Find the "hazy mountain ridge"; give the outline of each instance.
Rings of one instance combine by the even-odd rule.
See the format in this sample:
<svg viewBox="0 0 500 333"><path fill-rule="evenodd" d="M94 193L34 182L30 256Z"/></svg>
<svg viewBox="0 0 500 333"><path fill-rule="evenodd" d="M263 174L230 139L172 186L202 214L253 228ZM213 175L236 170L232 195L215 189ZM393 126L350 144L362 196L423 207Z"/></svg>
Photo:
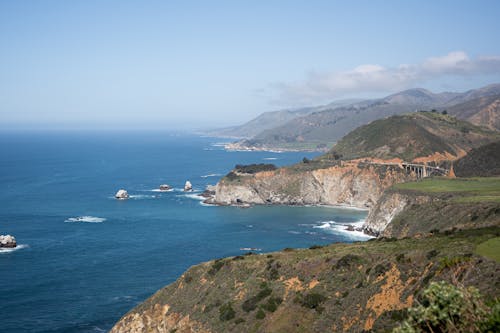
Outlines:
<svg viewBox="0 0 500 333"><path fill-rule="evenodd" d="M266 124L266 128L261 127L262 131L251 138L243 140L231 145L231 149L289 149L304 150L325 149L325 145L330 146L351 131L360 126L375 120L399 114L422 110L438 109L445 110L455 105L470 101L469 108L476 108L473 100L484 97L500 94L500 84L493 84L481 88L461 93L450 92L434 93L428 90L420 88L406 90L378 99L365 100L333 107L332 104L317 108L309 108L306 114L293 114L296 116L286 121L272 124L271 119ZM492 121L488 119L480 121L470 114L467 118L461 116L462 112L455 112L458 118L471 121L479 126ZM493 110L493 115L498 114L499 110ZM257 127L253 127L253 132L257 132Z"/></svg>
<svg viewBox="0 0 500 333"><path fill-rule="evenodd" d="M311 113L339 107L360 101L359 99L347 99L343 100L335 101L326 105L308 107L293 109L288 109L264 112L255 118L241 125L218 129L204 131L204 134L221 137L238 138L251 138L263 131L284 124L293 119L307 115Z"/></svg>

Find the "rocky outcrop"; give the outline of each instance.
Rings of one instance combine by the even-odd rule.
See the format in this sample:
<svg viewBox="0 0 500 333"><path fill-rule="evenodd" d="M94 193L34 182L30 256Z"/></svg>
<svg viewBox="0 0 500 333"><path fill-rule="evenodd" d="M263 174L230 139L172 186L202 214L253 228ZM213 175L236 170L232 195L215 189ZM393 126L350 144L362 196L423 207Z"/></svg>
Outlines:
<svg viewBox="0 0 500 333"><path fill-rule="evenodd" d="M160 191L168 191L172 189L171 186L170 186L166 184L163 184L159 186Z"/></svg>
<svg viewBox="0 0 500 333"><path fill-rule="evenodd" d="M407 174L399 166L378 165L358 163L344 163L346 164L321 169L296 171L292 168L283 168L273 171L260 172L253 175L238 176L234 179L224 178L217 184L215 198L215 202L219 204L239 204L243 203L256 204L317 205L340 205L353 206L361 208L369 208L375 204L384 190L396 183L415 179L415 174Z"/></svg>
<svg viewBox="0 0 500 333"><path fill-rule="evenodd" d="M16 240L13 236L9 235L0 235L0 248L15 248L17 245Z"/></svg>
<svg viewBox="0 0 500 333"><path fill-rule="evenodd" d="M115 198L121 200L128 199L129 197L129 195L127 191L123 189L121 189L115 194Z"/></svg>
<svg viewBox="0 0 500 333"><path fill-rule="evenodd" d="M184 191L186 192L191 191L193 190L191 182L189 180L187 181L186 182L184 186Z"/></svg>
<svg viewBox="0 0 500 333"><path fill-rule="evenodd" d="M387 227L396 216L405 210L410 205L427 203L431 201L431 197L424 195L417 195L401 193L402 192L387 190L377 202L375 206L371 209L363 226L363 231L374 236L379 236L383 234L386 236L391 236L383 233Z"/></svg>
<svg viewBox="0 0 500 333"><path fill-rule="evenodd" d="M199 333L208 333L212 331L206 329L199 323L190 319L190 315L183 315L179 313L171 311L169 305L154 304L151 308L145 310L141 313L132 313L127 315L123 318L113 328L109 333L136 333L149 332L168 333L172 332Z"/></svg>
<svg viewBox="0 0 500 333"><path fill-rule="evenodd" d="M432 233L447 232L458 229L473 229L500 225L500 202L484 200L474 201L460 193L428 193L416 191L400 190L391 188L384 193L375 206L371 209L362 230L370 235L392 238L399 238L420 236Z"/></svg>

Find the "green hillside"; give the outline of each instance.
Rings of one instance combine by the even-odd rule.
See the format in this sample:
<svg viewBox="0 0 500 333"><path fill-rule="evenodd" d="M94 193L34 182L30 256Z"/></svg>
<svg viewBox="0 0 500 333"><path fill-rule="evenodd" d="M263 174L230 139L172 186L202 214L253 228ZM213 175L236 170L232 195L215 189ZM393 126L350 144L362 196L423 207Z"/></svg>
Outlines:
<svg viewBox="0 0 500 333"><path fill-rule="evenodd" d="M462 151L467 151L496 140L500 137L500 133L488 130L457 119L451 116L432 112L417 112L398 116L393 116L386 119L378 120L354 130L339 141L332 149L330 155L334 152L346 159L352 159L366 157L381 158L385 159L398 158L408 161L437 153L443 154L447 153L456 156Z"/></svg>

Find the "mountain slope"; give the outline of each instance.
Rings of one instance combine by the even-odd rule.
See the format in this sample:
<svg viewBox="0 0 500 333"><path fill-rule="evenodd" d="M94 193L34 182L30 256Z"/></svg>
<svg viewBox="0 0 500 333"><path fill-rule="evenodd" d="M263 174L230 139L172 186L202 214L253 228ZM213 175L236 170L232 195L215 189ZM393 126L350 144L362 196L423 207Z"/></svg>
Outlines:
<svg viewBox="0 0 500 333"><path fill-rule="evenodd" d="M431 155L435 155L434 161L443 160L452 160L462 156L471 149L494 141L500 137L500 133L488 130L450 116L432 112L419 112L403 115L390 117L386 119L378 120L354 130L343 138L333 147L332 151L346 159L353 159L365 157L387 159L397 158L407 161L411 161L428 157L433 160Z"/></svg>
<svg viewBox="0 0 500 333"><path fill-rule="evenodd" d="M112 329L110 333L141 332L187 332L358 332L364 331L389 332L406 316L406 309L413 305L430 282L443 280L477 288L490 299L500 296L500 264L475 253L478 247L492 240L498 240L499 228L485 229L464 231L448 235L441 234L420 239L412 238L395 241L378 240L351 244L338 244L302 250L291 250L263 255L249 255L220 259L195 266L186 271L177 281L164 288L125 315Z"/></svg>
<svg viewBox="0 0 500 333"><path fill-rule="evenodd" d="M454 163L454 170L457 177L480 177L500 176L500 141L497 141L472 150L465 156L455 162Z"/></svg>
<svg viewBox="0 0 500 333"><path fill-rule="evenodd" d="M447 109L448 113L453 115L460 119L466 120L476 125L484 126L494 130L500 130L500 94L496 94L475 99L455 105Z"/></svg>
<svg viewBox="0 0 500 333"><path fill-rule="evenodd" d="M253 119L241 125L225 128L206 131L205 134L222 137L245 138L251 138L265 130L282 125L293 119L307 115L313 112L317 112L350 104L360 101L355 99L349 99L347 100L339 100L323 106L317 106L294 109L265 112Z"/></svg>
<svg viewBox="0 0 500 333"><path fill-rule="evenodd" d="M228 146L228 148L237 149L309 149L322 148L326 145L330 146L352 130L362 125L367 124L374 120L381 119L389 116L421 110L438 109L443 109L471 100L500 93L500 83L462 93L445 92L436 94L424 89L410 89L379 99L368 100L339 107L314 112L292 119L287 122L271 127L249 139ZM470 115L466 119L457 112L457 116L462 119L469 120L479 125L487 122L475 119L481 116ZM498 119L498 111L493 111L489 118ZM465 107L475 109L477 101Z"/></svg>

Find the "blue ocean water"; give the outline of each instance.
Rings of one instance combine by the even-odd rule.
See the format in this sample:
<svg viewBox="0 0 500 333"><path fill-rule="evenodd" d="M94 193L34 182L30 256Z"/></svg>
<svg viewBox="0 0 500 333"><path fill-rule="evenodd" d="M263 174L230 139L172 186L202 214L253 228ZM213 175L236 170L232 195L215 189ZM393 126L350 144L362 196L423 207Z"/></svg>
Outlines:
<svg viewBox="0 0 500 333"><path fill-rule="evenodd" d="M220 139L160 133L0 133L0 234L13 234L21 246L16 251L0 251L0 316L1 330L7 332L100 332L109 330L122 315L160 288L172 282L190 266L211 259L245 253L241 248L258 248L265 252L291 247L305 247L339 241L358 240L357 236L343 232L337 223L353 223L363 220L366 214L362 211L324 207L256 207L245 209L230 207L203 206L197 198L180 190L186 180L190 180L196 191L201 191L209 184L213 184L236 164L260 163L291 164L305 157L312 158L314 153L226 152L219 146ZM132 197L120 202L112 197L120 187L127 189ZM176 189L171 192L152 191L165 182ZM71 222L80 216L86 216L83 222Z"/></svg>

